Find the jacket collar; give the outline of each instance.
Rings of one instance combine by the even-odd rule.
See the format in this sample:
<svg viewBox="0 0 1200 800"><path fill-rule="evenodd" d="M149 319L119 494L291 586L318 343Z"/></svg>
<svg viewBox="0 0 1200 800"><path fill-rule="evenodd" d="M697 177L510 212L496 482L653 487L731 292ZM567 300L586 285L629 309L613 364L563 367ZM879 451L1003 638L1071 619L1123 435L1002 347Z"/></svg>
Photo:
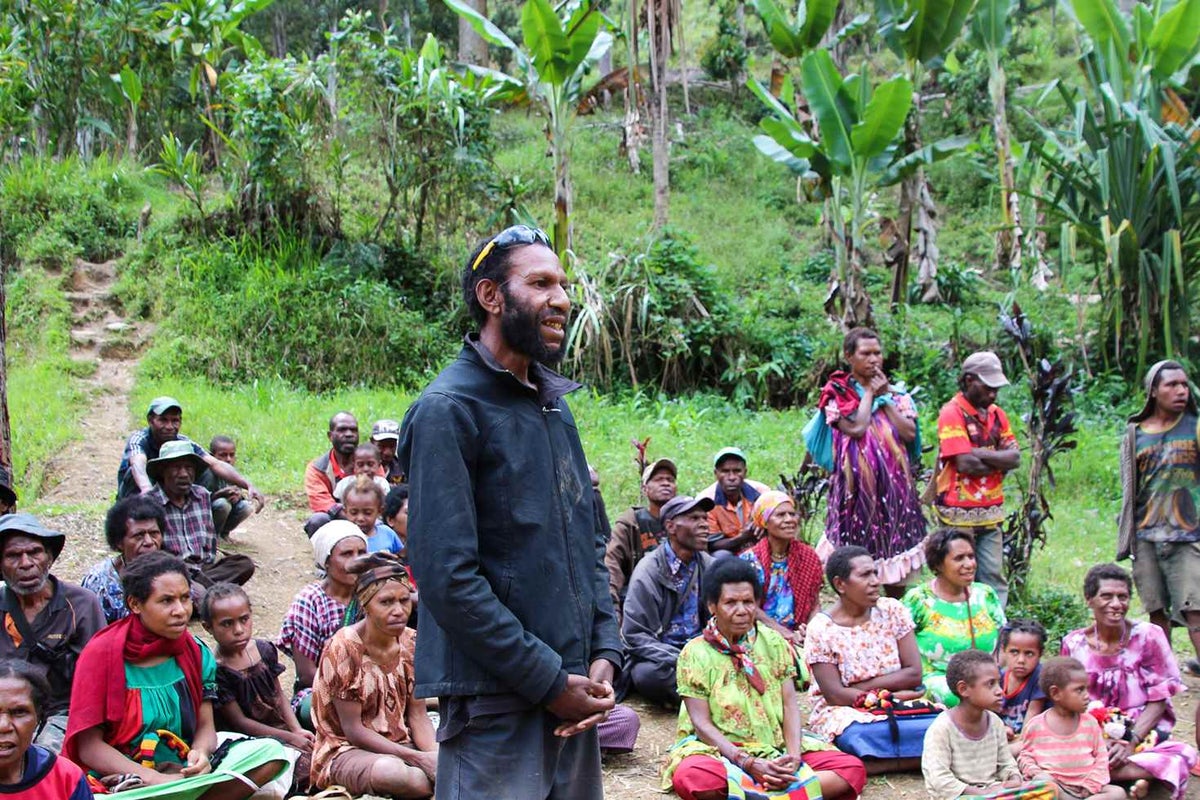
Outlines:
<svg viewBox="0 0 1200 800"><path fill-rule="evenodd" d="M752 505L760 497L760 492L744 480L742 488L742 497ZM716 507L722 508L728 505L728 500L718 480L714 494L714 503Z"/></svg>
<svg viewBox="0 0 1200 800"><path fill-rule="evenodd" d="M554 407L559 399L583 386L538 362L534 361L530 365L530 378L537 388L536 392L538 401L543 407ZM492 353L480 341L477 333L468 333L464 338L464 352L469 356L473 353L482 365L501 378L510 381L511 385L526 393L532 393L534 390L522 383L508 370L500 364Z"/></svg>

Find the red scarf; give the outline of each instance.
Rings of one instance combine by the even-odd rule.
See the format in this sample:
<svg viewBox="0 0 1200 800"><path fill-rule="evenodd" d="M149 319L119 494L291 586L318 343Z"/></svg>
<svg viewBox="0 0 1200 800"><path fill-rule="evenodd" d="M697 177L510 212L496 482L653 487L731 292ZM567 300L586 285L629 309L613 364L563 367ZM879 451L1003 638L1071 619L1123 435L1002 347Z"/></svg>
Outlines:
<svg viewBox="0 0 1200 800"><path fill-rule="evenodd" d="M797 625L806 623L818 607L823 570L820 560L813 548L802 542L793 540L790 545L787 555L787 580L793 594L794 614ZM765 580L769 582L772 568L772 560L769 538L765 537L754 546L753 551L763 571ZM767 587L763 586L764 598Z"/></svg>
<svg viewBox="0 0 1200 800"><path fill-rule="evenodd" d="M851 383L851 375L843 371L835 371L829 377L828 381L822 389L818 401L817 408L821 410L825 409L830 401L834 401L842 417L847 418L851 417L857 409L861 400L860 396Z"/></svg>
<svg viewBox="0 0 1200 800"><path fill-rule="evenodd" d="M765 694L766 688L765 681L750 656L750 650L746 647L735 643L731 643L720 633L715 617L710 617L703 632L704 640L720 653L731 657L736 667L747 676L749 683L760 695ZM744 639L752 644L752 637L748 634Z"/></svg>
<svg viewBox="0 0 1200 800"><path fill-rule="evenodd" d="M88 769L77 750L77 735L95 726L104 726L104 741L121 742L126 738L118 729L126 715L126 703L125 663L138 663L154 657L174 656L183 674L197 719L202 700L201 659L200 647L188 630L175 640L161 637L149 631L137 615L130 615L96 633L84 648L77 662L70 703L68 724L62 752L68 759ZM138 731L128 731L133 736Z"/></svg>

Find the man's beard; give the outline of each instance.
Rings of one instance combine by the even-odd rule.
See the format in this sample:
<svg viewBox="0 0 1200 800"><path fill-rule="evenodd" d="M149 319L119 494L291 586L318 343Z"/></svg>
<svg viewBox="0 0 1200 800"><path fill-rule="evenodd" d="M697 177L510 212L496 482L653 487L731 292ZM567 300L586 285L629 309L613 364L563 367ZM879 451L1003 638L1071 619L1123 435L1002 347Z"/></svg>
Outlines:
<svg viewBox="0 0 1200 800"><path fill-rule="evenodd" d="M507 285L501 285L501 291L506 303L501 318L501 334L509 347L535 361L548 366L554 366L563 358L565 351L565 342L556 349L551 349L542 338L540 332L540 321L543 314L519 303L509 291ZM548 309L544 314L550 316Z"/></svg>
<svg viewBox="0 0 1200 800"><path fill-rule="evenodd" d="M21 588L18 582L5 580L7 585L15 594L23 596L30 596L39 594L44 590L50 579L50 574L48 572L41 576L41 581L34 587L27 589Z"/></svg>

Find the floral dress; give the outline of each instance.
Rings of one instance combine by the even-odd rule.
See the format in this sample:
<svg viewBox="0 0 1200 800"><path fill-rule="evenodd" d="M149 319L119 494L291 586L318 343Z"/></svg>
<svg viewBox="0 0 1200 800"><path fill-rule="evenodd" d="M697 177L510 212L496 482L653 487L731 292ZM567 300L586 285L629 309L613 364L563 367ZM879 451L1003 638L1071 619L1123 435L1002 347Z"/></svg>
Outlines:
<svg viewBox="0 0 1200 800"><path fill-rule="evenodd" d="M706 699L713 724L730 740L757 757L774 758L785 753L783 685L785 681L794 681L797 673L789 645L782 636L763 625L758 625L743 641L766 687L761 695L752 687L746 673L737 667L730 656L720 653L702 636L692 639L681 651L677 664L677 683L680 697ZM737 769L723 760L715 748L699 740L686 706L681 705L678 720L679 741L672 747L663 776L662 788L669 791L674 770L687 756L704 755L722 760L727 769ZM819 788L811 769L802 766L800 781L811 779L812 788L819 798ZM804 740L804 750L830 749L809 737ZM805 797L806 787L781 797ZM731 793L738 789L731 785Z"/></svg>
<svg viewBox="0 0 1200 800"><path fill-rule="evenodd" d="M969 649L977 649L990 653L994 650L1000 629L1006 620L1002 604L992 587L980 582L971 584L966 602L950 602L939 597L934 591L932 581L913 586L902 599L914 622L917 642L921 654L923 679L931 699L952 708L960 701L946 684L945 673L950 658L956 653Z"/></svg>
<svg viewBox="0 0 1200 800"><path fill-rule="evenodd" d="M1089 676L1089 696L1109 708L1118 708L1135 721L1150 702L1166 702L1166 710L1157 727L1159 742L1132 755L1129 760L1172 788L1174 800L1182 799L1187 787L1189 770L1197 763L1197 751L1184 743L1167 739L1176 722L1171 697L1185 690L1180 673L1169 643L1159 627L1151 623L1138 622L1130 624L1127 641L1118 653L1106 656L1096 653L1088 642L1087 629L1075 630L1063 638L1061 654L1078 659L1084 665Z"/></svg>

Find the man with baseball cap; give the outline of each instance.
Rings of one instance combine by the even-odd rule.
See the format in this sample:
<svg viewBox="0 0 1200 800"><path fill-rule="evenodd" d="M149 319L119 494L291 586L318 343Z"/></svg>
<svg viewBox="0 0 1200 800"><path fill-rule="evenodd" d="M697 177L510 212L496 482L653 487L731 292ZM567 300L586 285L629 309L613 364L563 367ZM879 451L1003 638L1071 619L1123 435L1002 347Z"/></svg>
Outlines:
<svg viewBox="0 0 1200 800"><path fill-rule="evenodd" d="M933 513L942 525L969 530L974 536L978 579L994 588L1002 604L1007 602L1008 584L1003 572L1003 540L1001 527L1005 518L1003 484L1005 474L1017 468L1020 462L1019 448L1005 412L995 404L998 390L1009 383L997 354L989 351L973 353L963 362L959 380L960 392L941 408L938 420L939 455L935 479Z"/></svg>
<svg viewBox="0 0 1200 800"><path fill-rule="evenodd" d="M707 517L710 530L709 552L727 551L736 554L755 543L757 536L752 520L752 507L762 492L771 490L767 485L747 478L747 458L744 452L736 447L724 447L716 454L713 461L715 482L701 491L698 495L711 499L715 505Z"/></svg>
<svg viewBox="0 0 1200 800"><path fill-rule="evenodd" d="M678 708L679 698L676 687L676 663L683 646L702 631L709 615L700 598L703 577L714 558L707 553L709 536L708 517L714 502L708 497L675 496L661 507L660 516L668 537L666 544L647 555L633 570L624 607L622 634L626 644L625 668L633 688L647 700Z"/></svg>
<svg viewBox="0 0 1200 800"><path fill-rule="evenodd" d="M76 661L84 646L106 623L99 600L92 592L52 576L51 570L65 543L65 534L48 529L29 513L0 515L0 568L5 586L0 595L0 658L25 660L45 674L50 688L50 695L42 705L44 719L35 742L58 753L66 728L68 708Z"/></svg>
<svg viewBox="0 0 1200 800"><path fill-rule="evenodd" d="M163 549L183 559L188 566L193 583L206 587L218 582L246 583L254 574L255 565L249 557L239 554L230 554L220 558L217 546L218 538L212 516L210 492L195 483L196 474L206 463L196 454L189 441L170 441L162 445L156 458L147 462L147 472L156 485L148 495L164 507L165 525L163 531Z"/></svg>
<svg viewBox="0 0 1200 800"><path fill-rule="evenodd" d="M1129 420L1120 451L1122 503L1118 524L1118 560L1133 558L1132 576L1149 621L1159 625L1170 642L1172 625L1186 627L1193 649L1200 658L1200 469L1200 415L1185 367L1177 361L1165 360L1152 365L1144 379L1146 400L1141 410ZM1192 676L1200 676L1200 660L1191 657L1182 665Z"/></svg>
<svg viewBox="0 0 1200 800"><path fill-rule="evenodd" d="M153 481L146 468L148 461L158 457L160 449L165 443L177 441L188 443L194 453L203 463L200 471L210 468L216 477L245 490L259 511L265 503L265 497L233 466L214 457L199 445L180 433L183 411L179 401L170 396L159 396L150 401L146 417L148 426L135 432L128 438L117 476L117 500L134 494L149 492L153 487Z"/></svg>
<svg viewBox="0 0 1200 800"><path fill-rule="evenodd" d="M381 419L373 424L371 434L371 441L376 445L380 452L380 463L386 471L385 477L389 484L393 486L405 482L405 475L396 456L401 428L398 422L388 419Z"/></svg>
<svg viewBox="0 0 1200 800"><path fill-rule="evenodd" d="M664 504L677 494L677 467L671 459L661 458L646 466L642 474L641 492L646 499L646 506L634 506L623 511L615 521L606 549L605 560L609 575L610 590L615 607L619 615L629 579L634 569L644 556L657 548L666 538L660 512Z"/></svg>

